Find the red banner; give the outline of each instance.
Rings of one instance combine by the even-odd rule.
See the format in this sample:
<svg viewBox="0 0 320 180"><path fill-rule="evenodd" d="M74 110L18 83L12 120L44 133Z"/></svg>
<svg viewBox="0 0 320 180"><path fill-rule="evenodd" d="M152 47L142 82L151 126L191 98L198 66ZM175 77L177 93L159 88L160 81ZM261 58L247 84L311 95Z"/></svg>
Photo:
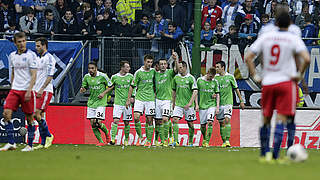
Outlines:
<svg viewBox="0 0 320 180"><path fill-rule="evenodd" d="M46 115L47 122L50 130L55 136L54 143L57 144L96 144L97 141L92 131L90 123L86 118L86 107L82 106L49 106ZM238 109L234 109L231 121L231 128L232 126L230 142L232 146L240 146L240 113ZM188 127L186 122L183 118L179 122L179 139L180 145L187 145L188 139ZM210 141L210 145L215 146L219 146L223 143L220 137L220 132L219 123L215 120L213 128L213 133L212 137ZM195 146L202 145L202 137L200 129L200 123L198 113L197 115L197 120L194 122L195 126L195 133L193 142ZM120 145L124 138L124 125L121 119L118 128L118 132L116 136L116 144ZM104 122L109 130L113 121L112 115L113 107L106 107L106 119ZM129 145L137 142L137 136L135 130L134 123L130 121L130 126L131 128L129 138ZM143 115L141 119L143 139L142 144L145 142L146 135L145 134L145 118ZM35 139L35 142L39 142L39 140ZM103 139L105 137L102 132ZM38 138L40 137L36 136Z"/></svg>

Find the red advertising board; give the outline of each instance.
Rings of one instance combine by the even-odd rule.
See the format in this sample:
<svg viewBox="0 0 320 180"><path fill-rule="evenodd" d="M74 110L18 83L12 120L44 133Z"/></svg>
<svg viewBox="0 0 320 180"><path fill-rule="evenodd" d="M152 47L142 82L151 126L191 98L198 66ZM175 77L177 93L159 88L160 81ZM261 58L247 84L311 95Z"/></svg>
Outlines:
<svg viewBox="0 0 320 180"><path fill-rule="evenodd" d="M93 144L98 143L91 129L90 122L86 118L86 106L49 106L46 115L47 122L51 132L55 135L54 144ZM240 146L240 113L238 109L234 109L231 121L231 128L232 126L230 142L232 146ZM179 122L179 137L180 145L187 145L188 139L188 127L186 122L183 118ZM214 146L218 146L222 144L220 136L220 132L219 123L215 120L213 128L213 133L212 137L210 141L210 145ZM202 145L202 138L200 128L200 124L198 113L197 116L197 120L194 122L195 126L194 145ZM109 130L113 121L112 116L113 107L106 107L106 119L104 122ZM124 137L124 132L123 130L124 126L123 122L120 122L118 128L118 132L116 136L116 144L120 144ZM137 137L134 126L133 121L130 124L131 129L129 139L129 144L133 144L137 141ZM145 119L143 115L141 119L143 138L143 144L145 141ZM35 139L35 142L39 142L39 140ZM40 138L37 135L36 138Z"/></svg>

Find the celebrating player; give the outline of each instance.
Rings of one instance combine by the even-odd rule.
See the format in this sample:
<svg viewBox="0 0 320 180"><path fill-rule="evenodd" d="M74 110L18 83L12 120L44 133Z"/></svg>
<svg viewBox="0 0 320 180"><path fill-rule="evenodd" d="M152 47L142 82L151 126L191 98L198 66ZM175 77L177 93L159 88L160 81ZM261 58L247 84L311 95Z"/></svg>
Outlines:
<svg viewBox="0 0 320 180"><path fill-rule="evenodd" d="M129 90L128 97L126 104L126 108L130 106L133 89L136 88L136 93L134 107L134 114L135 128L137 133L139 137L136 145L139 146L141 142L141 128L140 117L145 111L146 121L146 132L147 140L145 146L149 147L152 145L153 127L153 118L155 114L155 101L154 82L155 70L151 67L153 63L153 59L154 59L152 55L144 55L144 65L140 69L135 72L134 76L134 80L133 80Z"/></svg>
<svg viewBox="0 0 320 180"><path fill-rule="evenodd" d="M217 118L220 124L220 132L221 138L223 142L222 147L231 147L231 145L229 141L231 132L231 126L230 122L232 114L233 106L233 90L235 90L238 97L240 101L240 106L243 110L244 108L244 102L241 96L235 79L233 75L228 73L229 72L225 72L225 62L221 61L220 61L216 63L216 70L218 74L214 78L218 80L218 83L220 87L220 108L219 113L217 116Z"/></svg>
<svg viewBox="0 0 320 180"><path fill-rule="evenodd" d="M130 127L129 123L132 119L132 107L130 106L129 105L126 109L126 102L129 90L131 84L133 79L133 74L129 73L130 69L130 65L128 61L121 61L120 64L120 72L116 74L111 77L111 85L110 89L115 89L115 95L113 113L113 119L114 121L111 127L111 140L110 144L115 144L115 137L117 133L118 124L121 117L123 114L123 120L125 125L124 130L125 136L124 145L127 146L128 144L128 140L130 131ZM131 102L133 102L132 99Z"/></svg>
<svg viewBox="0 0 320 180"><path fill-rule="evenodd" d="M105 133L106 139L106 144L110 143L110 138L108 134L108 130L105 125L101 121L105 119L105 110L107 103L107 86L111 86L111 82L107 75L97 70L97 64L94 62L90 62L88 65L88 69L89 73L85 75L82 82L82 86L80 90L81 94L82 93L86 92L89 88L90 94L87 104L87 119L89 119L92 127L93 132L95 136L99 142L96 146L105 146L104 142L101 137L100 129Z"/></svg>
<svg viewBox="0 0 320 180"><path fill-rule="evenodd" d="M11 89L5 101L3 114L5 125L4 127L6 131L7 135L8 143L4 147L0 148L0 151L15 150L16 146L13 136L13 125L10 121L12 117L12 113L17 110L21 103L22 110L25 114L28 124L28 145L20 151L33 151L32 145L33 143L35 128L33 120L33 114L35 111L35 93L32 89L36 81L37 71L37 58L36 54L32 51L26 48L26 36L24 32L19 32L14 35L14 42L18 50L13 52L8 57L11 70Z"/></svg>
<svg viewBox="0 0 320 180"><path fill-rule="evenodd" d="M195 109L198 110L199 109L197 100L195 101L198 93L196 80L191 74L187 73L187 65L184 61L178 64L178 69L179 73L174 77L173 81L172 90L173 88L172 97L172 101L174 110L173 113L173 126L174 142L171 146L175 146L179 145L178 138L179 129L178 124L179 120L185 116L185 120L187 121L189 128L189 146L193 146L194 127L193 123L196 119L196 115Z"/></svg>
<svg viewBox="0 0 320 180"><path fill-rule="evenodd" d="M279 28L278 32L271 31L271 32L262 34L254 43L250 48L245 57L251 75L255 81L262 83L262 97L263 125L260 130L261 154L261 160L264 161L270 162L278 159L283 134L284 126L290 116L294 116L296 105L296 81L301 79L304 72L310 62L310 56L304 43L301 38L292 33L288 32L288 28L290 24L290 17L287 11L277 12L276 19L276 23ZM270 127L270 122L275 108L277 111L276 124L274 136L274 149L272 154L269 149ZM255 55L262 53L263 57L262 79L256 74L254 62ZM298 68L298 73L296 65L295 57L302 59L302 62Z"/></svg>
<svg viewBox="0 0 320 180"><path fill-rule="evenodd" d="M174 77L177 72L177 68L178 56L176 52L172 52L172 57L175 61L175 65L174 69L166 69L168 68L168 64L166 59L160 59L159 62L159 67L160 69L158 73L157 71L155 75L156 97L156 107L155 114L156 112L155 118L159 124L159 127L156 126L156 132L158 127L160 136L161 142L164 146L168 146L168 139L169 123L168 121L170 117L171 108L172 90L172 81Z"/></svg>
<svg viewBox="0 0 320 180"><path fill-rule="evenodd" d="M33 148L36 149L47 148L51 146L53 141L54 137L49 131L46 121L44 118L44 114L49 104L52 97L53 91L53 86L52 82L53 76L55 72L55 66L56 62L54 58L47 50L48 46L48 41L43 37L35 39L36 45L36 49L39 56L38 60L38 64L37 79L34 89L37 93L36 104L36 110L35 119L38 121L41 140L41 144Z"/></svg>
<svg viewBox="0 0 320 180"><path fill-rule="evenodd" d="M197 83L200 99L199 107L200 111L200 116L201 132L203 136L203 143L202 143L204 147L209 147L209 141L210 141L213 128L213 123L215 115L219 113L220 94L219 86L217 80L213 79L215 76L216 72L215 68L211 67L205 76L198 78ZM206 126L208 121L208 131Z"/></svg>

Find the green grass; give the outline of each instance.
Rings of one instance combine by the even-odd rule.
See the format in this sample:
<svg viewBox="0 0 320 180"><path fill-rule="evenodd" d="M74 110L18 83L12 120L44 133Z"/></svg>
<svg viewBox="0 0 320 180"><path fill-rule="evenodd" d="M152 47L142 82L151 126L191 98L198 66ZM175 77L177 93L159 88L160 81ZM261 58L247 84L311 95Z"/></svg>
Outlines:
<svg viewBox="0 0 320 180"><path fill-rule="evenodd" d="M222 179L245 180L256 180L267 179L271 180L286 179L290 179L309 180L318 178L320 157L320 152L317 150L308 150L309 158L306 162L287 165L278 165L262 164L258 162L259 149L255 148L219 148L215 147L207 148L192 147L194 148L184 147L171 148L155 147L148 148L140 147L135 147L107 146L98 148L93 145L54 145L47 150L40 150L32 152L20 152L21 145L17 151L4 152L0 152L0 180L31 179L52 179L57 180L68 179L85 179L89 180L96 179L113 179L111 180L124 179L128 180L137 179L147 179L151 180L155 179L170 180L184 179L207 180L211 179L218 180Z"/></svg>

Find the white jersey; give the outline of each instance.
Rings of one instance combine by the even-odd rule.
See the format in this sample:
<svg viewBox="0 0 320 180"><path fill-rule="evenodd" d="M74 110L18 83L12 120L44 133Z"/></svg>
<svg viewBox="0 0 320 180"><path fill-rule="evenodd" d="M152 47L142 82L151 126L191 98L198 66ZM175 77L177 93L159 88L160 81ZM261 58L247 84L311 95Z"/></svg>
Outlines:
<svg viewBox="0 0 320 180"><path fill-rule="evenodd" d="M8 57L10 65L10 69L14 69L14 76L13 80L12 87L11 89L16 90L27 90L30 84L31 79L31 75L30 70L33 69L37 69L37 55L32 51L28 49L25 52L19 55L17 50L11 53L10 53L9 57Z"/></svg>
<svg viewBox="0 0 320 180"><path fill-rule="evenodd" d="M34 87L34 89L37 93L39 91L45 82L48 76L53 76L55 72L55 67L56 61L54 57L48 52L46 52L38 61L38 62L37 81ZM43 91L47 91L53 93L53 87L52 80Z"/></svg>
<svg viewBox="0 0 320 180"><path fill-rule="evenodd" d="M259 36L265 33L273 31L279 31L279 27L277 26L273 23L270 23L266 25L261 28L258 34ZM298 26L294 24L290 24L288 28L288 32L290 32L298 36L299 37L303 36L302 35L301 30Z"/></svg>
<svg viewBox="0 0 320 180"><path fill-rule="evenodd" d="M302 51L308 51L304 43L301 38L288 31L280 31L276 32L272 31L262 35L254 42L250 48L251 51L256 54L262 53L263 57L262 83L262 85L270 85L279 83L291 80L291 78L297 75L296 63L295 62L294 55Z"/></svg>

